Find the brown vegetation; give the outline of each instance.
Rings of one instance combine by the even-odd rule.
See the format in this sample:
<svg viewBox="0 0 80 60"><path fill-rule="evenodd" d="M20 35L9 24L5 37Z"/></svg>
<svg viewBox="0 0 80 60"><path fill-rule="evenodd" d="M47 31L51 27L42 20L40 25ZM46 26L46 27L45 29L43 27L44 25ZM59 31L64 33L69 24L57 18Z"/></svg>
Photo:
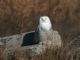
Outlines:
<svg viewBox="0 0 80 60"><path fill-rule="evenodd" d="M14 35L13 34L17 34L17 33L25 32L33 30L37 27L37 24L38 24L38 20L40 16L42 16L42 15L48 15L51 19L53 24L53 27L55 30L58 30L61 36L62 36L62 37L64 44L66 43L66 44L69 45L69 42L76 39L76 37L79 42L80 38L79 37L80 36L80 20L79 20L80 19L80 0L0 0L0 36ZM53 57L53 55L55 55L56 56L56 58L59 58L61 56L61 60L72 60L72 59L68 59L69 58L76 54L75 53L73 53L74 51L76 51L76 50L70 50L73 51L73 52L70 52L71 54L68 55L66 55L66 53L63 52L63 54L58 56L56 54L53 54L51 55L51 53L55 52L55 51L51 51L51 53L49 54L50 56L49 57L46 56L47 54L43 56L46 56L46 57L40 56L44 58L40 58L40 60L42 60L42 59L44 60L47 59L47 60L50 60L50 59L52 60ZM0 58L2 58L3 56L2 54ZM74 60L78 60L78 58L75 59ZM55 59L55 60L60 60L60 59ZM79 43L79 46L80 46L80 43ZM78 53L78 56L80 56ZM65 50L69 48L67 48ZM72 56L71 54L73 54ZM69 55L71 55L70 57ZM50 58L50 59L48 59L48 58ZM68 44L67 43L68 42ZM67 57L69 57L67 58ZM74 42L75 43L75 42ZM71 44L71 43L70 43ZM79 50L78 50L79 51ZM76 52L77 53L77 52ZM65 56L66 55L66 56ZM46 58L47 57L47 58ZM79 58L80 58L80 57ZM1 60L1 59L0 59ZM2 59L3 60L3 59ZM39 60L39 59L38 59Z"/></svg>

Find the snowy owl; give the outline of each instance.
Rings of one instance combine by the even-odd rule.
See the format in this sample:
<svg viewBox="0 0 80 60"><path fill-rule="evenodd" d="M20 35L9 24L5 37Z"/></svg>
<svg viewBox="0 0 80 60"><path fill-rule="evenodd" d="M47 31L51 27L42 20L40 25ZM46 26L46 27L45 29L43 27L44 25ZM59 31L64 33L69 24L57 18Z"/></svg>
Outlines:
<svg viewBox="0 0 80 60"><path fill-rule="evenodd" d="M50 41L48 41L53 39L53 34L52 25L50 20L48 16L42 16L41 18L40 16L39 27L40 39L42 42L41 43L45 44L50 43Z"/></svg>
<svg viewBox="0 0 80 60"><path fill-rule="evenodd" d="M39 24L36 30L35 31L25 35L23 39L23 43L22 46L35 45L33 44L43 43L44 40L44 43L47 38L50 39L52 39L53 30L52 29L52 25L50 20L48 16L41 16L39 20Z"/></svg>

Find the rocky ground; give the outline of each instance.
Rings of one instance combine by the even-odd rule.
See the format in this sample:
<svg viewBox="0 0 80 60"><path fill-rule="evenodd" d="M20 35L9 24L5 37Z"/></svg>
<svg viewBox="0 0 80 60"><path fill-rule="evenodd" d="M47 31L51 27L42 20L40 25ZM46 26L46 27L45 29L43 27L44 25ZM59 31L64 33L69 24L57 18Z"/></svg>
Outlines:
<svg viewBox="0 0 80 60"><path fill-rule="evenodd" d="M47 40L49 41L45 44L40 44L40 43L33 45L26 46L22 46L24 36L27 34L31 33L33 32L28 32L20 34L9 36L4 37L0 38L0 42L1 42L0 46L5 46L3 52L3 53L5 56L6 58L7 56L6 60L7 60L7 57L9 60L10 57L8 56L13 55L14 55L14 54L16 50L20 52L20 54L21 52L23 56L24 55L28 54L26 55L32 57L33 56L40 55L41 53L41 55L45 53L47 49L51 49L52 51L52 49L56 50L57 49L61 49L62 47L62 42L61 37L57 31L54 31L52 32L53 34L52 40ZM30 38L31 38L31 37L30 36ZM26 42L26 41L25 40L25 42ZM50 42L50 43L49 44L49 42ZM46 44L47 44L47 45L46 46Z"/></svg>

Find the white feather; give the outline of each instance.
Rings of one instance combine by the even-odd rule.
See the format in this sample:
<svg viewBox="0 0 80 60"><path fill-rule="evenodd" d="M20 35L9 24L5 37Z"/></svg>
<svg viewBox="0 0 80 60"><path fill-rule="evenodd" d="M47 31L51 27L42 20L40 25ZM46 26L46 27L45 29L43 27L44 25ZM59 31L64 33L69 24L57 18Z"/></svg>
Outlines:
<svg viewBox="0 0 80 60"><path fill-rule="evenodd" d="M41 16L43 17L40 17L39 27L41 27L41 29L48 31L52 28L52 27L49 17L45 16Z"/></svg>

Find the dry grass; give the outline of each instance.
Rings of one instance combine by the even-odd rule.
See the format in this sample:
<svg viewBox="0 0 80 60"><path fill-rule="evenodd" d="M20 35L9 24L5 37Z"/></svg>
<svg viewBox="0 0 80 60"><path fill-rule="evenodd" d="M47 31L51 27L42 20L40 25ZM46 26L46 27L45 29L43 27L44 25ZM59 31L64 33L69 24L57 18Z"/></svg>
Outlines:
<svg viewBox="0 0 80 60"><path fill-rule="evenodd" d="M35 60L80 60L80 36L79 32L77 33L78 32L74 33L73 35L73 33L68 36L71 40L72 38L72 41L68 42L65 46L59 49L53 48L55 49L47 49L45 52L45 53L39 55L31 56L33 57L28 56L28 54L27 53L23 54L22 55L21 51L18 50L20 49L16 49L15 52L8 54L8 55L9 56L5 57L7 55L4 54L3 53L5 47L3 47L5 46L1 47L0 52L1 56L0 54L0 60L6 60L8 57L8 60L32 60L30 59Z"/></svg>
<svg viewBox="0 0 80 60"><path fill-rule="evenodd" d="M61 33L62 37L66 37L64 36L66 35L70 34L68 33L72 31L80 30L80 7L79 9L80 1L78 0L55 0L57 1L53 0L34 0L36 1L30 0L10 0L4 1L6 0L0 0L0 36L3 36L16 34L22 32L30 31L35 29L37 26L39 17L43 15L47 15L50 16L51 19L53 24L53 28L58 30Z"/></svg>
<svg viewBox="0 0 80 60"><path fill-rule="evenodd" d="M1 47L0 52L1 56L0 54L0 60L6 60L8 57L8 60L31 60L32 57L32 60L80 60L80 32L75 31L77 32L70 34L68 34L70 35L66 38L70 40L66 42L69 42L65 44L65 46L59 49L53 48L55 49L47 49L44 54L40 54L40 55L33 56L30 58L31 57L27 55L27 53L24 54L20 53L22 52L17 49L16 48L15 52L8 54L7 58L5 54L4 55L4 50L5 46L1 46L0 49Z"/></svg>
<svg viewBox="0 0 80 60"><path fill-rule="evenodd" d="M72 45L74 47L75 44L72 44L73 41L74 43L76 42L72 40L76 40L77 37L79 42L80 38L77 36L80 36L79 32L80 30L80 0L34 0L36 1L32 0L0 0L0 36L12 35L15 34L27 31L34 30L36 27L38 22L39 16L45 15L49 15L52 21L52 24L54 21L53 28L59 31L61 35L65 46L59 50L47 50L47 53L43 54L44 55L35 56L34 55L33 60L80 60L80 48L79 50L80 44L79 47L77 48L71 48ZM26 56L22 55L19 51L16 51L16 53L14 53L14 57L12 58L16 57L16 60L27 60ZM1 50L0 48L0 60L5 60L7 58L3 53L4 48L3 46ZM79 45L80 43L76 43ZM74 32L78 32L78 33L76 33ZM73 34L74 33L76 34Z"/></svg>
<svg viewBox="0 0 80 60"><path fill-rule="evenodd" d="M69 47L71 44L72 43L68 44L69 45L65 47L60 49L55 49L57 50L54 49L50 50L52 49L47 49L44 54L33 56L31 58L33 60L80 60L80 48L72 49ZM13 54L9 54L9 56L8 57L4 57L6 56L4 55L2 50L0 53L1 55L0 56L0 60L6 60L8 58L8 60L30 60L30 57L26 54L28 53L24 54L23 54L18 50L16 50Z"/></svg>

